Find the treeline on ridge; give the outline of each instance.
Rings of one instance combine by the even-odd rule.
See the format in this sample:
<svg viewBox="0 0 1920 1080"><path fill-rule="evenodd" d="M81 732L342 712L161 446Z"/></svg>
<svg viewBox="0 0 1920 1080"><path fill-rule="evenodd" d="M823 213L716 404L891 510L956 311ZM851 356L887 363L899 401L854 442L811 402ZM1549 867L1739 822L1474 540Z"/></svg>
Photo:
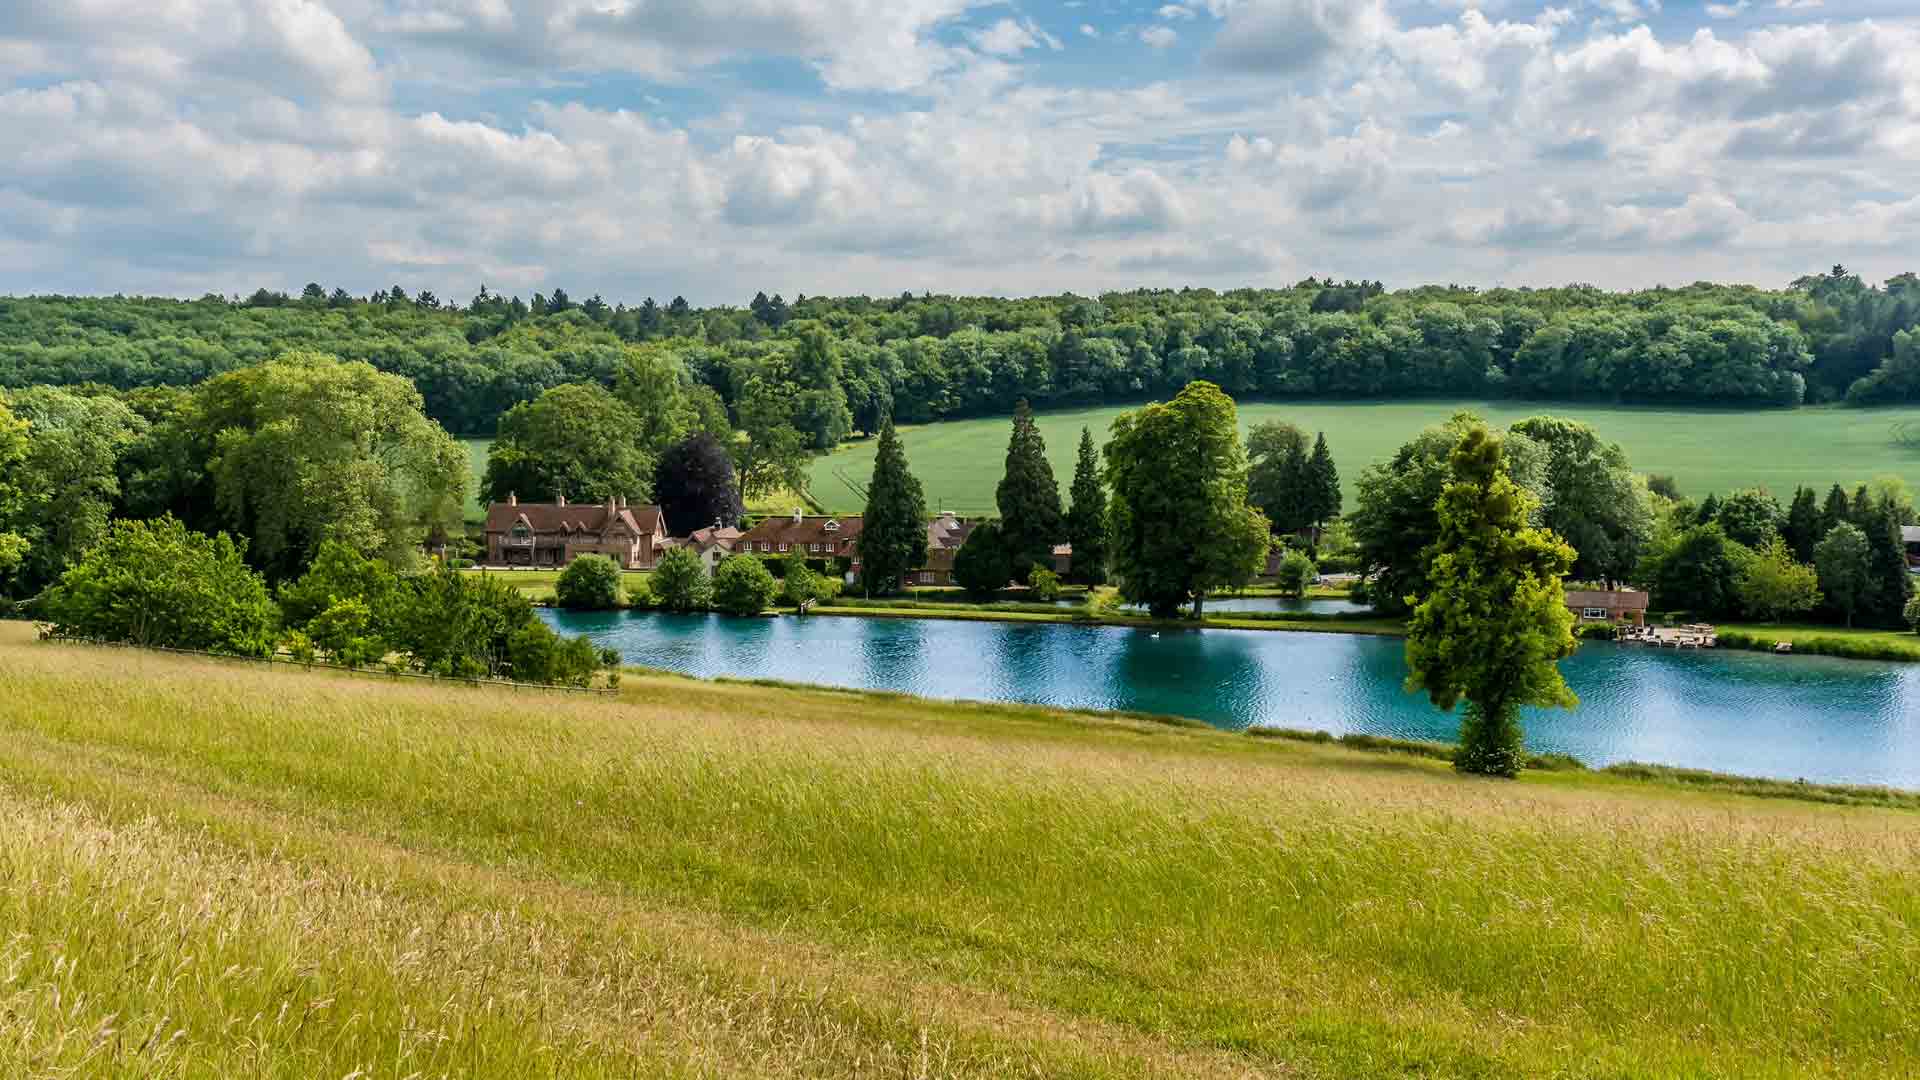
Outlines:
<svg viewBox="0 0 1920 1080"><path fill-rule="evenodd" d="M419 388L428 415L454 433L488 435L508 409L564 382L614 384L627 367L667 359L737 413L755 385L815 395L794 424L818 450L891 417L903 423L1009 412L1023 398L1040 407L1166 398L1193 380L1209 380L1238 398L1460 396L1780 406L1840 399L1866 403L1920 398L1920 278L1905 273L1875 288L1840 266L1777 290L1707 284L1616 293L1589 287L1478 290L1444 285L1387 291L1379 283L1306 280L1285 289L1156 290L1011 299L945 296L756 298L746 308L574 300L561 289L525 301L482 290L463 306L395 287L361 298L311 284L298 297L262 290L246 298L29 297L0 299L0 386L100 384L120 389L193 383L293 351L320 351L406 377Z"/></svg>

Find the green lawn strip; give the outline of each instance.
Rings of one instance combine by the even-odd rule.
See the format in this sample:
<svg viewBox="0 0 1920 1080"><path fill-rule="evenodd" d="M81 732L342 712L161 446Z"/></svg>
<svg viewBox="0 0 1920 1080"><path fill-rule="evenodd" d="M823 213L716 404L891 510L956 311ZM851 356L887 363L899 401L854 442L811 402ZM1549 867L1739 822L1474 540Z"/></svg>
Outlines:
<svg viewBox="0 0 1920 1080"><path fill-rule="evenodd" d="M1454 400L1333 402L1242 401L1238 405L1243 429L1267 420L1285 420L1327 435L1351 510L1356 480L1366 466L1386 459L1422 428L1467 408L1501 428L1532 415L1549 414L1590 422L1604 439L1621 443L1637 471L1671 474L1684 494L1696 498L1762 485L1784 500L1802 483L1823 492L1835 482L1850 486L1881 474L1895 474L1920 489L1920 454L1896 443L1891 431L1898 423L1920 418L1920 409L1852 409L1830 406L1767 410L1611 406L1600 403ZM967 515L995 515L995 487L1001 475L1010 419L1003 416L948 421L899 428L907 455L930 503ZM834 512L858 511L862 502L840 475L864 483L872 468L873 441L850 442L815 460L811 470L811 491ZM1114 417L1132 406L1118 405L1041 413L1036 416L1056 477L1071 477L1080 427L1087 426L1104 442ZM1729 453L1729 447L1791 446L1791 454Z"/></svg>
<svg viewBox="0 0 1920 1080"><path fill-rule="evenodd" d="M1178 1045L1221 1048L1346 1076L1401 1072L1453 1075L1900 1075L1920 1050L1910 995L1920 978L1910 927L1920 909L1917 841L1869 811L1725 801L1558 776L1516 785L1461 780L1432 765L1177 731L1147 741L1128 731L1063 726L1046 740L1012 738L996 714L732 685L664 697L650 680L636 680L623 707L420 690L317 676L279 677L167 658L137 659L106 672L45 646L49 660L11 654L0 668L6 731L132 755L172 778L367 836L672 907L802 932L843 949L905 960L1032 1006L1119 1025ZM932 712L917 728L889 725L886 714Z"/></svg>
<svg viewBox="0 0 1920 1080"><path fill-rule="evenodd" d="M811 614L887 618L924 618L963 621L999 621L1127 627L1162 630L1201 629L1205 628L1365 634L1404 636L1404 624L1399 619L1358 616L1297 616L1282 613L1236 613L1225 615L1210 615L1200 620L1187 619L1157 620L1145 614L1092 613L1080 608L1057 608L1049 610L1032 610L1002 605L982 605L970 607L959 605L903 602L883 605L878 602L858 606L836 603L811 609Z"/></svg>

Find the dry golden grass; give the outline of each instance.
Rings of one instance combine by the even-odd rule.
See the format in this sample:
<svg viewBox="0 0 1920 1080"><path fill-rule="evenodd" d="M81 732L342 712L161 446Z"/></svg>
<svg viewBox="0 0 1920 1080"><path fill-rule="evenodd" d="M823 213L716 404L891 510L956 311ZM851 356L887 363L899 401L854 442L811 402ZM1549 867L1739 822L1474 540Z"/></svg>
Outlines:
<svg viewBox="0 0 1920 1080"><path fill-rule="evenodd" d="M1598 776L1554 773L1515 784L1466 780L1424 761L1041 711L629 676L619 701L406 683L28 642L24 627L0 627L0 1076L1244 1075L1905 1076L1920 1064L1920 819L1911 814L1680 792Z"/></svg>

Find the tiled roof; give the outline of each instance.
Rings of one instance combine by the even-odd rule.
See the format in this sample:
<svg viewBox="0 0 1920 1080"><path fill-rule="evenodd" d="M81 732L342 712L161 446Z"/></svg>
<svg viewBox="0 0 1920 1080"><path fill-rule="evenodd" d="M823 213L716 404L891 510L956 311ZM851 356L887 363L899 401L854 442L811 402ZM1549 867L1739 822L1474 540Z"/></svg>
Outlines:
<svg viewBox="0 0 1920 1080"><path fill-rule="evenodd" d="M857 540L862 528L862 518L858 515L836 516L801 516L797 522L792 516L782 515L767 518L739 536L739 542L748 544L769 543L777 550L780 544L797 544L832 543L838 552L847 541Z"/></svg>
<svg viewBox="0 0 1920 1080"><path fill-rule="evenodd" d="M553 503L497 503L489 503L485 529L489 533L509 531L516 523L523 521L536 534L584 532L598 534L604 532L616 518L640 535L654 534L662 521L659 507L651 505L616 509L610 517L605 503L569 504L563 506Z"/></svg>
<svg viewBox="0 0 1920 1080"><path fill-rule="evenodd" d="M1569 590L1564 593L1567 607L1579 608L1592 607L1623 610L1647 610L1649 606L1649 593L1636 590L1596 591L1580 590Z"/></svg>

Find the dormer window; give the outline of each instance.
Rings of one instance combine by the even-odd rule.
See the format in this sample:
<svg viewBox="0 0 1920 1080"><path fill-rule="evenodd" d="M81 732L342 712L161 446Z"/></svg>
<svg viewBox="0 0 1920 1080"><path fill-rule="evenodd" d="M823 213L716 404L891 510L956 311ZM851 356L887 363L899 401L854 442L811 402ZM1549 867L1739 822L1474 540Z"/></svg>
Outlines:
<svg viewBox="0 0 1920 1080"><path fill-rule="evenodd" d="M515 524L511 530L511 535L516 539L525 539L530 535L530 531L525 524Z"/></svg>
<svg viewBox="0 0 1920 1080"><path fill-rule="evenodd" d="M828 520L823 527L826 532L837 532L840 526L836 520Z"/></svg>

